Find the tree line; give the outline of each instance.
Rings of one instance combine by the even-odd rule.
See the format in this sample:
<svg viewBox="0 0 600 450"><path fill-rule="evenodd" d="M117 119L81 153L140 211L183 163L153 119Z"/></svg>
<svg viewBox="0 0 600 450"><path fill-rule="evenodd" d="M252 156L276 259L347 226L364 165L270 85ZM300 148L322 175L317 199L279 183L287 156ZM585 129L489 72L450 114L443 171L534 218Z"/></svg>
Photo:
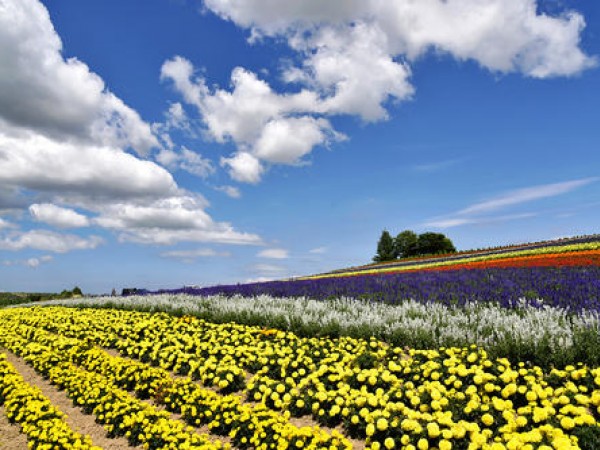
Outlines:
<svg viewBox="0 0 600 450"><path fill-rule="evenodd" d="M400 258L406 258L425 255L453 253L457 251L451 240L442 233L427 232L417 235L414 231L408 230L403 231L394 238L387 230L383 230L377 246L377 254L373 257L373 261L380 262L391 261Z"/></svg>

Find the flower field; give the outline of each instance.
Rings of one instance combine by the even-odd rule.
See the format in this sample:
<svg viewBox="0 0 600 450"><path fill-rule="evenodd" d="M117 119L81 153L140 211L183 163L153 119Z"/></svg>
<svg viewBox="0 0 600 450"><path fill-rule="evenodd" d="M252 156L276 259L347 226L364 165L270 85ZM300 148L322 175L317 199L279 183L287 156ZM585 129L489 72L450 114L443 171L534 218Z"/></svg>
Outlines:
<svg viewBox="0 0 600 450"><path fill-rule="evenodd" d="M376 339L332 338L301 338L290 332L232 324L214 324L188 316L105 309L50 307L0 310L0 347L24 360L60 388L113 436L125 436L132 445L142 444L146 448L325 448L484 449L593 449L600 438L597 422L600 416L600 369L580 364L545 370L524 362L513 364L506 358L492 359L478 347L419 350L390 345ZM1 397L8 412L18 397L35 395L2 360ZM90 442L69 431L57 420L44 435L48 443L80 439L81 443L48 448L89 448ZM49 420L40 413L44 407L30 407L30 412L22 412L16 422L37 424ZM210 435L198 432L203 425ZM29 442L40 442L34 433Z"/></svg>
<svg viewBox="0 0 600 450"><path fill-rule="evenodd" d="M527 450L600 449L600 241L595 237L394 262L290 280L150 293L140 289L141 295L42 301L23 307L0 309L0 413L27 437L29 448L99 448L97 441L104 439L101 448L192 449L284 449ZM88 416L91 424L84 431L53 403L56 399ZM56 390L41 392L34 378L24 376L25 367Z"/></svg>

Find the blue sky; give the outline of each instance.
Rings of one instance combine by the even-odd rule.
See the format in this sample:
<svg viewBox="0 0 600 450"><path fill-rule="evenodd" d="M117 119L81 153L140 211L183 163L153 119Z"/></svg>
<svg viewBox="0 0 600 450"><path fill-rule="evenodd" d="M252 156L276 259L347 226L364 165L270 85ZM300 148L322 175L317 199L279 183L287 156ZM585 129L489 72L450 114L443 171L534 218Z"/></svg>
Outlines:
<svg viewBox="0 0 600 450"><path fill-rule="evenodd" d="M597 2L513 0L387 1L168 0L145 3L110 1L0 0L0 291L56 291L78 285L86 292L99 293L131 286L154 288L241 282L313 273L370 262L382 229L444 232L460 250L599 232L600 214L600 67L600 7Z"/></svg>

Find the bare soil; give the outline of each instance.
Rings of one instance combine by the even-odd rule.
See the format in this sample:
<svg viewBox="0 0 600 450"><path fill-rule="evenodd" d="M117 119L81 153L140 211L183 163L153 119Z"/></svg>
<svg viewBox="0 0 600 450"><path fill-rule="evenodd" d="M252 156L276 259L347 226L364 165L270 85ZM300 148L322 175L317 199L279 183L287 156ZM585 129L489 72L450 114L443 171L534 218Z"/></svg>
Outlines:
<svg viewBox="0 0 600 450"><path fill-rule="evenodd" d="M5 414L5 410L3 406L0 406L0 450L10 450L27 449L27 441L25 435L20 433L20 426L16 424L10 424Z"/></svg>

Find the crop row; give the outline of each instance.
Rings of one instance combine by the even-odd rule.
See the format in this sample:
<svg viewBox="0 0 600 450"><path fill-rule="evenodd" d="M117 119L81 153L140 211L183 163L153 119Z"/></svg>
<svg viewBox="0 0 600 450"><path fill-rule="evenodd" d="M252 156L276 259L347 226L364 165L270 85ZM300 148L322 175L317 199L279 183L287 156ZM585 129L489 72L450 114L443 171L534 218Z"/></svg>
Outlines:
<svg viewBox="0 0 600 450"><path fill-rule="evenodd" d="M302 277L299 279L312 279L335 278L343 276L394 273L400 272L404 270L413 270L437 268L451 266L457 264L465 264L483 262L491 262L511 258L520 258L546 256L554 257L561 254L572 254L583 251L594 254L600 252L600 241L586 243L558 246L551 246L532 249L527 249L514 251L503 253L495 253L484 255L473 255L462 258L454 259L435 258L428 261L420 262L409 262L405 264L399 264L392 266L380 266L369 269L329 274L325 274Z"/></svg>
<svg viewBox="0 0 600 450"><path fill-rule="evenodd" d="M51 401L35 386L29 385L10 363L6 359L5 355L0 352L0 405L4 405L9 422L19 424L22 432L27 436L29 449L35 450L49 448L62 448L66 450L78 449L83 450L101 450L93 445L89 436L84 436L72 430L65 421L65 416L59 409L52 405Z"/></svg>
<svg viewBox="0 0 600 450"><path fill-rule="evenodd" d="M349 336L359 338L376 337L392 344L417 348L436 348L442 346L467 346L475 344L486 349L490 355L508 357L513 360L528 360L544 367L580 362L592 365L600 365L600 316L595 311L572 314L569 309L540 305L538 300L516 302L508 309L489 302L450 306L441 304L406 301L396 305L359 300L345 299L321 301L299 298L275 298L265 295L254 297L207 297L158 295L120 298L110 297L78 300L76 304L63 301L65 306L77 306L103 308L112 307L145 311L166 311L171 313L192 315L216 323L236 322L241 324L273 327L291 331L300 336ZM56 305L61 303L50 302L45 305ZM219 361L222 366L227 362Z"/></svg>
<svg viewBox="0 0 600 450"><path fill-rule="evenodd" d="M146 449L194 449L212 450L222 448L220 442L212 443L204 436L193 433L193 429L178 421L170 419L167 412L157 410L152 406L133 397L126 391L117 387L110 379L97 373L85 370L69 362L64 354L39 343L8 333L2 335L1 345L20 356L38 372L60 388L64 389L75 405L81 407L86 414L94 413L97 422L105 425L109 437L125 436L133 447L142 443Z"/></svg>
<svg viewBox="0 0 600 450"><path fill-rule="evenodd" d="M581 244L585 244L593 242L600 242L600 235L590 235L584 236L558 239L558 240L519 244L481 249L460 251L454 253L429 256L418 256L391 261L387 261L379 263L374 263L342 269L335 270L323 274L330 274L366 270L384 267L390 267L407 265L433 261L448 261L476 256L484 256L494 254L500 255L523 250L540 249L544 249L550 247L562 247L568 245Z"/></svg>
<svg viewBox="0 0 600 450"><path fill-rule="evenodd" d="M335 430L331 435L317 428L307 427L300 429L290 424L285 414L281 414L267 410L263 405L253 406L242 404L237 396L221 396L211 391L203 389L188 379L171 378L163 369L150 366L146 364L108 355L103 351L86 344L86 340L71 339L45 331L40 328L21 325L12 328L6 327L22 337L11 337L21 342L32 341L50 348L85 369L99 374L122 389L134 391L139 398L152 398L172 412L180 413L188 423L194 425L207 424L209 429L216 434L229 435L238 448L256 447L271 448L285 448L292 443L312 448L324 445L337 448L348 448L349 444ZM223 376L223 381L227 380L227 376Z"/></svg>
<svg viewBox="0 0 600 450"><path fill-rule="evenodd" d="M256 371L243 390L247 398L276 411L286 411L295 416L310 415L321 424L331 426L342 425L350 436L365 439L370 448L507 449L553 448L558 449L591 449L600 438L597 421L600 417L600 370L581 365L545 372L522 362L513 365L506 359L490 360L484 350L448 348L418 351L389 346L375 340L365 341L350 339L303 339L275 330L259 330L232 324L215 325L189 318L179 319L162 314L149 315L119 311L53 310L45 313L43 309L31 310L28 319L61 333L77 334L82 342L90 324L94 324L89 339L110 340L124 352L126 348L132 355L191 376L214 356L244 370ZM29 326L26 332L40 336L40 332ZM170 390L167 394L171 403L176 395Z"/></svg>

